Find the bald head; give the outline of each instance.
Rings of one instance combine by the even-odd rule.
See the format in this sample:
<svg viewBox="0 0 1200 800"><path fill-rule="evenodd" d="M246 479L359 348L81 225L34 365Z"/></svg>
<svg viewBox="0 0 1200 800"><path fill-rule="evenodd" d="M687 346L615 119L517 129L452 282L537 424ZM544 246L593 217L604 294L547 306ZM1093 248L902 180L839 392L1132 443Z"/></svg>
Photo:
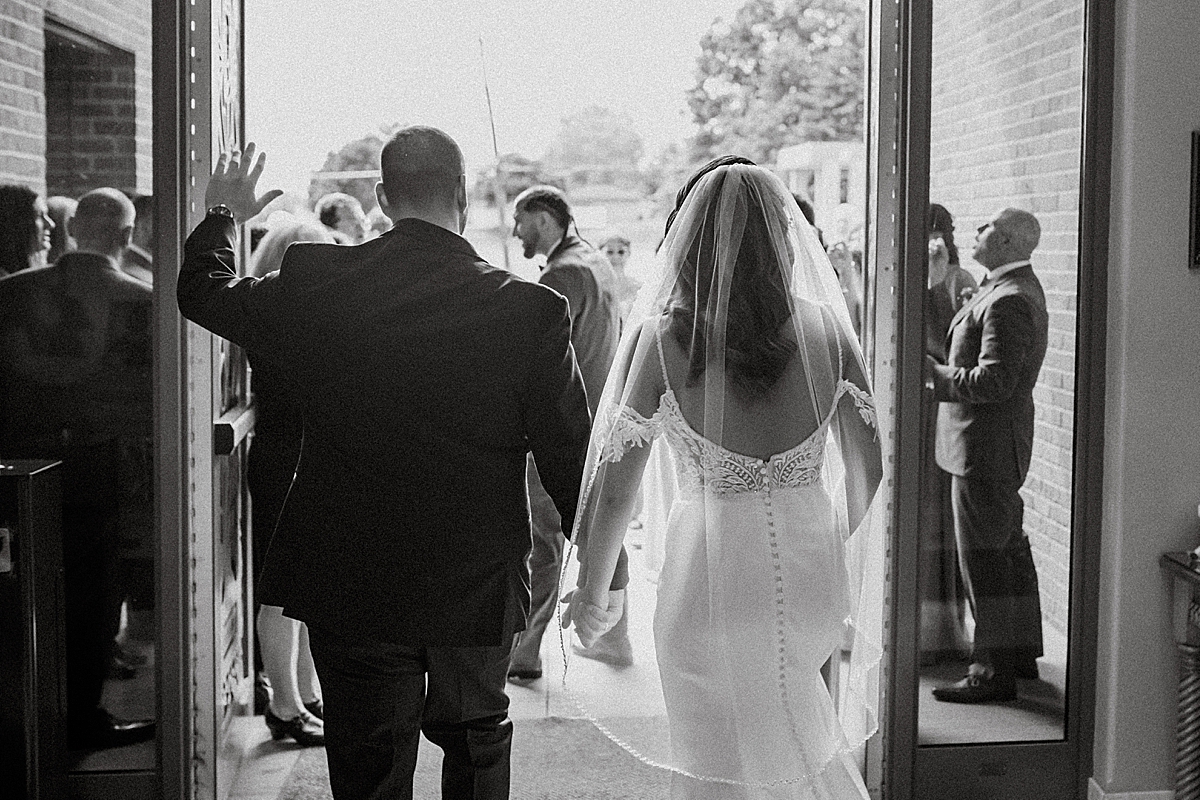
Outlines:
<svg viewBox="0 0 1200 800"><path fill-rule="evenodd" d="M76 240L77 250L98 253L118 259L130 243L136 215L134 205L123 193L111 188L100 188L87 193L79 200L73 217L70 222L70 234Z"/></svg>
<svg viewBox="0 0 1200 800"><path fill-rule="evenodd" d="M1040 224L1035 216L1029 212L1013 208L1007 208L998 213L987 223L979 227L972 253L975 260L990 270L994 269L1009 263L1028 260L1040 241Z"/></svg>
<svg viewBox="0 0 1200 800"><path fill-rule="evenodd" d="M394 220L410 216L425 218L430 214L441 215L457 210L465 216L465 164L462 152L457 143L445 132L429 126L411 126L396 132L381 152L382 195L379 206Z"/></svg>
<svg viewBox="0 0 1200 800"><path fill-rule="evenodd" d="M1006 208L998 215L997 220L1000 226L1010 236L1011 244L1015 251L1015 258L1021 260L1028 259L1039 243L1041 231L1040 224L1036 217L1031 213L1023 210L1012 208Z"/></svg>

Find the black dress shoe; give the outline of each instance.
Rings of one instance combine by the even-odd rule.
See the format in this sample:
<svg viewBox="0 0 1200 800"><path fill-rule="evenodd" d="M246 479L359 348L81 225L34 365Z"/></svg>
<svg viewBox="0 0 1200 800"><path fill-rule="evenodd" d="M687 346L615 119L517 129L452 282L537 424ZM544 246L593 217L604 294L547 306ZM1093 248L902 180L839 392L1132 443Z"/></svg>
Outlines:
<svg viewBox="0 0 1200 800"><path fill-rule="evenodd" d="M311 714L318 719L323 721L323 701L320 697L312 701L304 703L304 708Z"/></svg>
<svg viewBox="0 0 1200 800"><path fill-rule="evenodd" d="M510 667L508 671L507 676L510 681L530 681L540 679L544 673L540 666L538 667Z"/></svg>
<svg viewBox="0 0 1200 800"><path fill-rule="evenodd" d="M264 714L269 707L271 695L271 685L269 679L263 671L258 671L255 676L254 695L254 711L256 716Z"/></svg>
<svg viewBox="0 0 1200 800"><path fill-rule="evenodd" d="M540 679L543 674L543 670L541 658L537 657L535 662L531 664L523 664L515 661L511 661L508 669L507 676L510 681L530 681Z"/></svg>
<svg viewBox="0 0 1200 800"><path fill-rule="evenodd" d="M958 682L946 687L935 688L932 693L936 699L944 702L967 703L982 703L1010 701L1017 698L1014 676L989 676L969 674Z"/></svg>
<svg viewBox="0 0 1200 800"><path fill-rule="evenodd" d="M274 714L271 710L267 708L264 717L273 740L281 740L288 736L302 746L323 746L325 742L324 737L323 722L305 711L290 720L284 720Z"/></svg>
<svg viewBox="0 0 1200 800"><path fill-rule="evenodd" d="M114 717L103 708L97 708L82 715L83 719L73 718L69 720L68 736L70 748L78 750L115 748L147 741L154 737L157 723L153 720L123 720Z"/></svg>

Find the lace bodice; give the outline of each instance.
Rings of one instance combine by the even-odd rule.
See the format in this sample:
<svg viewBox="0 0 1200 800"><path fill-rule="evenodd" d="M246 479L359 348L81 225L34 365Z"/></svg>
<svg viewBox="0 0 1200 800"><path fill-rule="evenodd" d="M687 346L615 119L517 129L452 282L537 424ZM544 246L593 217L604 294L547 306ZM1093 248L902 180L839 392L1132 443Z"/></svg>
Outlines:
<svg viewBox="0 0 1200 800"><path fill-rule="evenodd" d="M876 428L874 401L867 392L848 380L839 379L828 413L817 428L803 441L790 449L762 459L733 452L708 439L692 428L684 416L667 376L661 339L658 335L659 360L665 389L655 413L648 419L626 406L615 408L597 431L602 443L601 459L618 462L631 447L647 445L660 435L664 435L672 450L680 489L683 493L704 492L719 494L747 493L812 485L819 480L824 459L825 433L843 395L850 394L860 415L867 424Z"/></svg>
<svg viewBox="0 0 1200 800"><path fill-rule="evenodd" d="M873 427L875 422L873 401L870 395L849 381L841 380L838 385L829 415L805 440L790 449L762 459L733 452L705 438L692 428L683 415L673 390L668 387L663 393L657 412L648 419L623 406L607 423L601 433L605 440L602 458L607 461L619 461L633 446L645 446L662 434L671 448L681 493L705 492L719 494L747 493L812 485L819 480L824 459L825 433L836 406L843 394L850 393L861 416Z"/></svg>

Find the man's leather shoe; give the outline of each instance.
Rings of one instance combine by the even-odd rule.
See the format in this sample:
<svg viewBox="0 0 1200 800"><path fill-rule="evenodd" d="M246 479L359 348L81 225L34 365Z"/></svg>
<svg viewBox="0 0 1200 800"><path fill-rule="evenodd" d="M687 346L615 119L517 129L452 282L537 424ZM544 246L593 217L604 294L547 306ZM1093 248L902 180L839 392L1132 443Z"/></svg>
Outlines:
<svg viewBox="0 0 1200 800"><path fill-rule="evenodd" d="M304 703L304 708L311 714L318 719L323 721L323 698L318 698L312 701Z"/></svg>
<svg viewBox="0 0 1200 800"><path fill-rule="evenodd" d="M323 722L306 711L289 720L284 720L277 716L268 708L264 715L265 721L270 731L273 740L281 740L288 736L302 746L323 746L325 742L324 737Z"/></svg>
<svg viewBox="0 0 1200 800"><path fill-rule="evenodd" d="M1039 680L1039 670L1036 658L1029 657L1024 659L1018 659L1014 666L1015 677L1020 679L1031 680Z"/></svg>
<svg viewBox="0 0 1200 800"><path fill-rule="evenodd" d="M946 687L935 688L932 693L936 699L943 702L972 703L1004 702L1016 699L1017 695L1014 677L1010 676L1006 678L998 675L988 676L977 674L969 674L958 682Z"/></svg>
<svg viewBox="0 0 1200 800"><path fill-rule="evenodd" d="M153 720L123 720L114 717L103 708L96 708L82 715L82 719L74 718L69 721L68 735L70 747L77 750L115 748L147 741L154 737L157 723Z"/></svg>
<svg viewBox="0 0 1200 800"><path fill-rule="evenodd" d="M510 681L530 681L540 679L543 674L543 670L540 664L535 666L521 666L511 665L508 670L507 676Z"/></svg>

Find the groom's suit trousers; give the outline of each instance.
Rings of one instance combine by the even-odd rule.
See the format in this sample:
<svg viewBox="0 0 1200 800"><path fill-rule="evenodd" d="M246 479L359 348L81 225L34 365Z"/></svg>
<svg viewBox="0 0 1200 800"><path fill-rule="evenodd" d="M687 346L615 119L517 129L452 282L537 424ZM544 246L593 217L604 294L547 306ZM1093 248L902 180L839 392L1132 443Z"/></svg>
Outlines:
<svg viewBox="0 0 1200 800"><path fill-rule="evenodd" d="M508 701L505 686L510 647L425 647L375 642L367 643L324 629L311 628L310 643L314 661L323 681L326 747L333 800L411 800L420 735L424 735L443 750L441 787L443 800L508 800L512 722L507 717Z"/></svg>

